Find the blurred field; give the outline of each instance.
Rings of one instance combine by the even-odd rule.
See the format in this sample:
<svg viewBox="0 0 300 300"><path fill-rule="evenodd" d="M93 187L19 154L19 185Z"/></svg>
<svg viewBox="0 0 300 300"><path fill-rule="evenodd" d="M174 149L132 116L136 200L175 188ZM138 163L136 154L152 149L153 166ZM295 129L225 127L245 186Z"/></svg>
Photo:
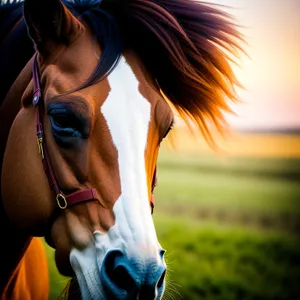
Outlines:
<svg viewBox="0 0 300 300"><path fill-rule="evenodd" d="M166 259L169 266L166 299L300 299L300 186L300 137L280 135L241 135L233 137L226 142L217 142L225 151L214 154L208 149L203 140L194 140L181 132L174 140L176 150L171 150L167 142L161 149L158 167L158 186L156 190L156 205L154 217L159 239L163 247L167 249ZM65 285L66 281L57 275L53 266L51 269L52 299L56 299L59 293ZM53 253L48 250L49 261Z"/></svg>
<svg viewBox="0 0 300 300"><path fill-rule="evenodd" d="M215 154L217 154L221 157L225 157L232 156L236 157L283 158L300 158L300 134L265 134L245 133L229 132L222 137L216 133L213 133L214 138L219 148ZM187 130L185 126L180 126L171 132L171 138L168 139L172 141L172 145L178 153L195 154L211 154L211 150L209 146L205 141L201 135L197 134L193 135ZM163 148L169 148L166 144Z"/></svg>

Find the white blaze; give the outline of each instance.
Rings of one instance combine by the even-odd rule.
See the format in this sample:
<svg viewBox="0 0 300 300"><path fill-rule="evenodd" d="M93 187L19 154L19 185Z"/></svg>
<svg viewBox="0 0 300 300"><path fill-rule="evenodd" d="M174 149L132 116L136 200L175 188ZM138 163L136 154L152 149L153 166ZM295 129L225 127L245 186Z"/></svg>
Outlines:
<svg viewBox="0 0 300 300"><path fill-rule="evenodd" d="M150 213L148 198L147 180L145 169L145 150L147 142L148 129L151 116L151 104L139 93L139 83L130 67L122 56L118 68L109 76L108 80L111 90L108 97L102 107L101 111L105 118L114 144L117 150L118 154L119 171L121 184L121 196L117 201L114 208L116 219L116 226L122 226L122 235L126 234L127 240L131 234L131 238L137 241L148 239L156 238L153 222Z"/></svg>
<svg viewBox="0 0 300 300"><path fill-rule="evenodd" d="M102 106L101 110L111 134L112 140L117 150L121 189L121 194L113 208L116 221L114 226L105 234L95 231L93 244L82 252L74 248L70 255L70 261L79 281L82 293L83 299L100 297L101 293L101 285L98 276L102 260L109 249L122 249L130 258L138 254L140 260L155 259L161 261L159 255L160 246L158 242L149 206L146 171L145 166L145 151L151 114L151 104L139 93L139 83L131 68L123 56L116 68L107 78L111 89L107 99Z"/></svg>

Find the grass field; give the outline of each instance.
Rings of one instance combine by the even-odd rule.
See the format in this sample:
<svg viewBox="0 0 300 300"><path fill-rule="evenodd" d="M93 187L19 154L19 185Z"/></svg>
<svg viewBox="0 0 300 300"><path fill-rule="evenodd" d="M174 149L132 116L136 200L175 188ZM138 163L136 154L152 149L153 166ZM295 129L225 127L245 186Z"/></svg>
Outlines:
<svg viewBox="0 0 300 300"><path fill-rule="evenodd" d="M240 137L244 142L239 149L231 149L232 144L225 145L227 155L214 155L204 147L193 146L191 141L185 135L176 146L178 152L167 150L168 147L163 147L160 155L158 167L158 186L156 190L156 206L154 216L158 237L163 247L167 249L166 259L169 266L168 279L168 286L165 299L300 299L300 204L300 149L296 150L299 144L300 138L284 136L244 136ZM58 276L52 264L51 267L51 299L56 299L66 283L66 279ZM250 146L252 139L254 155L249 155L250 151L244 153L246 145ZM53 254L47 247L50 262ZM274 149L272 145L281 145Z"/></svg>

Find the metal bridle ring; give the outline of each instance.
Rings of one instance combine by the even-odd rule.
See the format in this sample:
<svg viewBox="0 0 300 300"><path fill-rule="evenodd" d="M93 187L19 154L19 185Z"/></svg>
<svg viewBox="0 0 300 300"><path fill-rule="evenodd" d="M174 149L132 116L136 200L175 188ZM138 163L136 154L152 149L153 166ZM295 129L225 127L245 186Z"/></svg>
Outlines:
<svg viewBox="0 0 300 300"><path fill-rule="evenodd" d="M66 199L64 195L60 193L61 194L57 194L56 196L56 200L59 208L62 209L66 209L67 207L67 203Z"/></svg>

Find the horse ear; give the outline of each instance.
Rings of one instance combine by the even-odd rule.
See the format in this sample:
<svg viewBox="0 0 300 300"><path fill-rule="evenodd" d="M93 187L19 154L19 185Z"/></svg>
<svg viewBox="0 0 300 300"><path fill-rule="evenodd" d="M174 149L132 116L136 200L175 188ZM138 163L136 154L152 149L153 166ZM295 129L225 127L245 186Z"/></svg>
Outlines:
<svg viewBox="0 0 300 300"><path fill-rule="evenodd" d="M60 0L24 0L24 15L28 30L29 36L31 37L35 44L36 49L43 55L48 55L54 50L53 47L63 44L68 45L77 35L83 29L83 25L76 19Z"/></svg>

